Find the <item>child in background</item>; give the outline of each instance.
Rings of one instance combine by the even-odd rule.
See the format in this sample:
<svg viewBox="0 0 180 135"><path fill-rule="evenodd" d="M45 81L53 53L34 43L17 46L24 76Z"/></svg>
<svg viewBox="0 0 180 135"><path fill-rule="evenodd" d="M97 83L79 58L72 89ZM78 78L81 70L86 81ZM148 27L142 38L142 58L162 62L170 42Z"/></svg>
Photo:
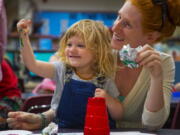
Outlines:
<svg viewBox="0 0 180 135"><path fill-rule="evenodd" d="M9 127L16 129L21 129L32 130L44 127L55 118L55 120L60 128L84 128L84 123L86 108L87 101L88 97L104 97L105 99L109 114L110 114L110 127L113 128L115 127L115 123L112 119L116 120L121 118L123 109L121 104L116 98L119 94L112 78L114 76L116 69L115 62L110 45L111 36L108 29L101 23L96 21L90 20L82 20L76 23L69 28L65 33L60 42L60 48L59 52L60 56L60 61L53 63L49 63L35 60L28 36L28 29L31 24L31 20L26 20L22 19L17 25L23 45L22 46L22 54L24 62L29 69L31 71L42 77L51 78L56 81L56 90L53 97L51 104L51 109L46 112L42 113L41 115L22 112L13 112L9 113L9 120L8 118Z"/></svg>
<svg viewBox="0 0 180 135"><path fill-rule="evenodd" d="M7 125L6 121L8 113L8 112L13 111L17 111L21 109L22 102L21 95L21 91L18 87L18 79L16 75L13 71L11 67L8 63L6 59L3 59L1 64L0 65L2 68L2 73L3 77L1 81L0 82L0 129L7 129Z"/></svg>

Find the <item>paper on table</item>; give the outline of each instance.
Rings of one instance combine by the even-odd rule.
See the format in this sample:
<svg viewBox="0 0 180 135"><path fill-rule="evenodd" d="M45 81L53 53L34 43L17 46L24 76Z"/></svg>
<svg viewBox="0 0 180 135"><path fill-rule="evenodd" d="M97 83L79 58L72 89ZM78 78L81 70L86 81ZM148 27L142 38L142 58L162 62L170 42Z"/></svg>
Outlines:
<svg viewBox="0 0 180 135"><path fill-rule="evenodd" d="M128 132L111 132L110 135L154 135L156 134L143 133L136 131L130 131ZM60 133L57 135L83 135L83 133Z"/></svg>
<svg viewBox="0 0 180 135"><path fill-rule="evenodd" d="M7 130L5 131L0 131L0 135L32 135L32 132L31 131L23 130Z"/></svg>
<svg viewBox="0 0 180 135"><path fill-rule="evenodd" d="M156 134L143 133L136 131L129 131L127 132L111 132L110 135L154 135Z"/></svg>
<svg viewBox="0 0 180 135"><path fill-rule="evenodd" d="M138 131L129 131L127 132L111 132L110 135L156 135L156 134L142 133ZM58 135L83 135L82 131L81 133L58 133ZM32 134L35 135L42 135L40 134Z"/></svg>

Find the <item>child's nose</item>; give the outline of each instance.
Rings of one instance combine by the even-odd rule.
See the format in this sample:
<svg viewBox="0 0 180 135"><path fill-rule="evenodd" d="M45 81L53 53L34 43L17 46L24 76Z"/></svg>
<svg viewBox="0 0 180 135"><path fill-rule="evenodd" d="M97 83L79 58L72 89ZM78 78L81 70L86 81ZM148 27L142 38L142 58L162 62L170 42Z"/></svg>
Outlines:
<svg viewBox="0 0 180 135"><path fill-rule="evenodd" d="M76 50L76 46L74 45L73 45L68 49L71 51L75 51Z"/></svg>

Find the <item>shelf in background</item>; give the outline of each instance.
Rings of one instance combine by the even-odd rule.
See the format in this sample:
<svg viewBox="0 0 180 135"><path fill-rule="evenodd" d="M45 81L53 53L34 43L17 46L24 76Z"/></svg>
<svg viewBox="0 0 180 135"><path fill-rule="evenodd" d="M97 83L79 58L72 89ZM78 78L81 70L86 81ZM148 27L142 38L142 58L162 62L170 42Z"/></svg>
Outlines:
<svg viewBox="0 0 180 135"><path fill-rule="evenodd" d="M37 34L28 35L30 36L30 38L34 39L32 38L37 39L46 38L54 40L59 40L60 37L51 35L45 35ZM11 33L7 35L9 36L7 37L12 38L19 38L19 34L17 33Z"/></svg>

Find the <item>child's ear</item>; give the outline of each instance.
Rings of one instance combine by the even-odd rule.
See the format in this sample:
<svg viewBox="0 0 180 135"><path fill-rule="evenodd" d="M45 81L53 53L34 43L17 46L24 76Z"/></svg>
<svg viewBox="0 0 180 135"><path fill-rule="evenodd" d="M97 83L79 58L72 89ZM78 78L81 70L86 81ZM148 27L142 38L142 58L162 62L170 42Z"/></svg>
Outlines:
<svg viewBox="0 0 180 135"><path fill-rule="evenodd" d="M157 40L160 36L161 35L160 32L154 31L155 32L151 32L147 33L147 37L148 43L154 43L156 40L157 42Z"/></svg>

